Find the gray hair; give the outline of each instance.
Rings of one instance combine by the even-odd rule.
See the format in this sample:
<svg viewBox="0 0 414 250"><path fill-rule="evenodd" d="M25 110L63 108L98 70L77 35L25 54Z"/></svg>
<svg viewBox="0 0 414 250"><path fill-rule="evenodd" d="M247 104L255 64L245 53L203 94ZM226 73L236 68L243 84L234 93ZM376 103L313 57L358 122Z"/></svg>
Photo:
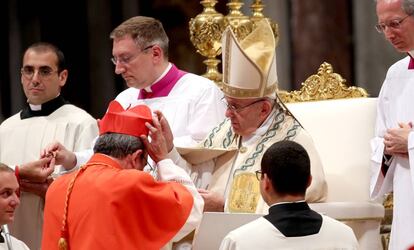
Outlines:
<svg viewBox="0 0 414 250"><path fill-rule="evenodd" d="M12 169L6 165L2 163L0 163L0 172L9 172L13 173L14 172L13 169Z"/></svg>
<svg viewBox="0 0 414 250"><path fill-rule="evenodd" d="M401 0L401 7L404 12L408 15L413 15L414 13L414 0ZM378 3L380 1L387 1L385 0L374 0L374 2ZM391 0L387 0L389 1Z"/></svg>
<svg viewBox="0 0 414 250"><path fill-rule="evenodd" d="M407 15L413 15L414 13L414 0L402 0L402 8Z"/></svg>
<svg viewBox="0 0 414 250"><path fill-rule="evenodd" d="M133 153L139 149L144 149L143 143L140 138L134 136L122 134L114 133L107 133L98 137L93 149L95 153L101 153L115 158L122 159L128 155Z"/></svg>
<svg viewBox="0 0 414 250"><path fill-rule="evenodd" d="M160 21L154 18L142 16L135 16L125 21L113 30L110 35L110 39L120 38L129 35L133 38L141 50L153 45L157 45L161 47L165 59L168 59L168 46L169 40L166 34L162 24Z"/></svg>

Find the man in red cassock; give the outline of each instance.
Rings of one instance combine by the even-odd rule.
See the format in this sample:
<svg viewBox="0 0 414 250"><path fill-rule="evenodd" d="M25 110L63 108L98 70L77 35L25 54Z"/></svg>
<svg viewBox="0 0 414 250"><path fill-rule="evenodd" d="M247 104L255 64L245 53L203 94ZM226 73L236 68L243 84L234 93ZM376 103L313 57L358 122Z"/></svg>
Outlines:
<svg viewBox="0 0 414 250"><path fill-rule="evenodd" d="M159 131L162 129L158 119L164 119L159 112L153 119L150 110L146 105L139 105L125 111L119 103L114 100L110 105L108 111L100 123L100 135L95 144L93 157L77 171L59 178L49 187L46 197L42 246L42 250L60 249L160 249L170 240L182 231L186 233L190 230L194 229L199 222L203 208L203 201L187 173L166 158L167 150L165 139ZM148 153L157 164L160 178L158 181L147 173L141 171L145 165ZM148 133L151 138L151 143L147 138Z"/></svg>

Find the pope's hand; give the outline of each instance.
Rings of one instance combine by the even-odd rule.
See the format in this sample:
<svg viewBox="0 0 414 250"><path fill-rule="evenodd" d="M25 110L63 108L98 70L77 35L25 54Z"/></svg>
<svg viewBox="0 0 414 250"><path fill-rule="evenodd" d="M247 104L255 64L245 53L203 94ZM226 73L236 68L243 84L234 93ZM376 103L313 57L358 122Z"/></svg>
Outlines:
<svg viewBox="0 0 414 250"><path fill-rule="evenodd" d="M148 137L144 135L140 136L145 146L146 150L150 156L153 161L157 163L158 162L162 160L166 159L168 152L167 144L164 135L163 136L161 125L159 119L157 115L156 114L153 118L153 124L148 123L148 122L145 124L149 130L149 136L151 140L152 141L149 141Z"/></svg>
<svg viewBox="0 0 414 250"><path fill-rule="evenodd" d="M223 212L224 210L224 197L220 194L208 190L202 189L198 189L198 191L204 200L204 212Z"/></svg>

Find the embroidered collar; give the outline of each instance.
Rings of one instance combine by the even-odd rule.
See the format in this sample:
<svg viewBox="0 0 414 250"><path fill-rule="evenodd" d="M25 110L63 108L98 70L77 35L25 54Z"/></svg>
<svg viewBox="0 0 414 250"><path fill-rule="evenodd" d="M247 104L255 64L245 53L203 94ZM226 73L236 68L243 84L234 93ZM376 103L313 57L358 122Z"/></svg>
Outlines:
<svg viewBox="0 0 414 250"><path fill-rule="evenodd" d="M40 116L48 116L62 106L69 103L63 97L59 96L58 97L40 105L31 105L27 103L20 113L20 118L23 119Z"/></svg>
<svg viewBox="0 0 414 250"><path fill-rule="evenodd" d="M251 135L242 137L242 141L243 145L249 146L253 145L257 143L258 138L263 137L264 134L268 131L269 127L273 124L274 118L278 113L283 112L283 111L277 108L273 108L273 109L266 119Z"/></svg>

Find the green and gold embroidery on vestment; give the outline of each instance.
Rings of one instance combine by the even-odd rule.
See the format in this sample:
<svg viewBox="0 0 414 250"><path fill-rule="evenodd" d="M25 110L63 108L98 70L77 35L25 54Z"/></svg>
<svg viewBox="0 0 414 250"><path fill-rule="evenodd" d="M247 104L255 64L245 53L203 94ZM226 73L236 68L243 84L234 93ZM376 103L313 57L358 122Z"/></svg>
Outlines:
<svg viewBox="0 0 414 250"><path fill-rule="evenodd" d="M217 134L222 128L224 124L226 124L229 120L230 119L226 118L218 126L214 127L203 143L203 146L206 148L211 148L213 146L213 142L214 138Z"/></svg>
<svg viewBox="0 0 414 250"><path fill-rule="evenodd" d="M286 113L282 110L277 110L273 121L269 128L256 146L254 150L246 159L243 164L234 171L233 176L233 182L231 183L228 201L228 208L229 212L240 212L255 213L260 195L260 184L253 172L249 171L252 167L256 165L256 160L260 158L265 151L266 143L273 139L276 135L280 135L280 140L291 140L296 136L296 132L300 125L293 119L288 121L286 118ZM284 131L286 131L284 135L280 134Z"/></svg>

